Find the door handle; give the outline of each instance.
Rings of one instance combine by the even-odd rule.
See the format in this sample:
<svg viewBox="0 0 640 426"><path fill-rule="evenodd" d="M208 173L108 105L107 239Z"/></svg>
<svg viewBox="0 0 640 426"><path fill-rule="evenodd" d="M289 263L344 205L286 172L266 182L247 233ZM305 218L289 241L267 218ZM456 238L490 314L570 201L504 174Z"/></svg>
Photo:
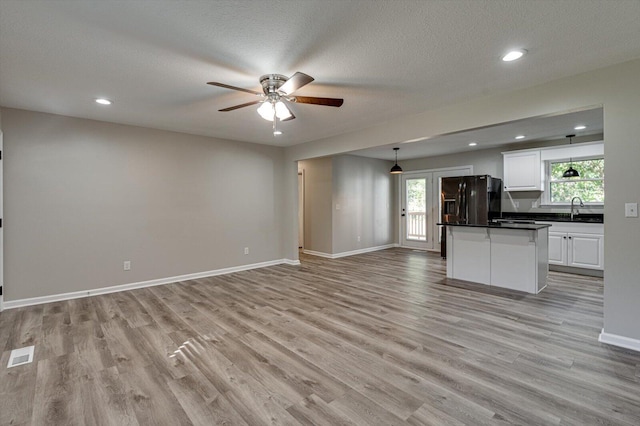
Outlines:
<svg viewBox="0 0 640 426"><path fill-rule="evenodd" d="M407 216L403 213L403 214L400 215L403 217Z"/></svg>

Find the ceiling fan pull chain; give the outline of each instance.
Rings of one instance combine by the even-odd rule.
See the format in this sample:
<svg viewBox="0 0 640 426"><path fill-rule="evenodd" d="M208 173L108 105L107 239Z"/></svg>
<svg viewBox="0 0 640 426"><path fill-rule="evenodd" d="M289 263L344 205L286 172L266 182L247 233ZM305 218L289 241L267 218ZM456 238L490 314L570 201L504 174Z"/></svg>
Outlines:
<svg viewBox="0 0 640 426"><path fill-rule="evenodd" d="M277 116L275 106L274 104L273 113L273 136L275 137L281 134L283 132L278 131L277 128Z"/></svg>

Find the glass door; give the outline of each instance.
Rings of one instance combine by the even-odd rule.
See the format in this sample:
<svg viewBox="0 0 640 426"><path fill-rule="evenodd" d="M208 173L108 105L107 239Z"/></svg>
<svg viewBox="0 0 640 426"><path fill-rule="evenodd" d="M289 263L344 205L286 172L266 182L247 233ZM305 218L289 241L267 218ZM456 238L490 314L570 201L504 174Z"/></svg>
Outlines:
<svg viewBox="0 0 640 426"><path fill-rule="evenodd" d="M403 246L424 249L429 249L433 248L432 224L433 220L431 213L432 185L432 178L431 173L422 173L414 174L406 173L402 175L402 198L401 207L402 235L401 242Z"/></svg>

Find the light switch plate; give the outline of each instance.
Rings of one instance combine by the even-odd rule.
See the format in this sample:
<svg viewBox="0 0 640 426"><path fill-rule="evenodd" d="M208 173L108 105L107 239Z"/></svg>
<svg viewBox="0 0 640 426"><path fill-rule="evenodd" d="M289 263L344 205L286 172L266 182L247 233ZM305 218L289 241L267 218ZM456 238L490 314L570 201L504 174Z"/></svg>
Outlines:
<svg viewBox="0 0 640 426"><path fill-rule="evenodd" d="M625 203L625 217L638 217L638 203Z"/></svg>

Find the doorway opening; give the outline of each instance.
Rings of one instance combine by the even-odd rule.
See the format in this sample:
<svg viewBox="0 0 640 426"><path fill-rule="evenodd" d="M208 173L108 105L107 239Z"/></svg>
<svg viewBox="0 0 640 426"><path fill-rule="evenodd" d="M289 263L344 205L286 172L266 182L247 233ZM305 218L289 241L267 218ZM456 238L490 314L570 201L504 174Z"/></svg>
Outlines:
<svg viewBox="0 0 640 426"><path fill-rule="evenodd" d="M304 170L298 172L298 249L303 251L304 247Z"/></svg>

